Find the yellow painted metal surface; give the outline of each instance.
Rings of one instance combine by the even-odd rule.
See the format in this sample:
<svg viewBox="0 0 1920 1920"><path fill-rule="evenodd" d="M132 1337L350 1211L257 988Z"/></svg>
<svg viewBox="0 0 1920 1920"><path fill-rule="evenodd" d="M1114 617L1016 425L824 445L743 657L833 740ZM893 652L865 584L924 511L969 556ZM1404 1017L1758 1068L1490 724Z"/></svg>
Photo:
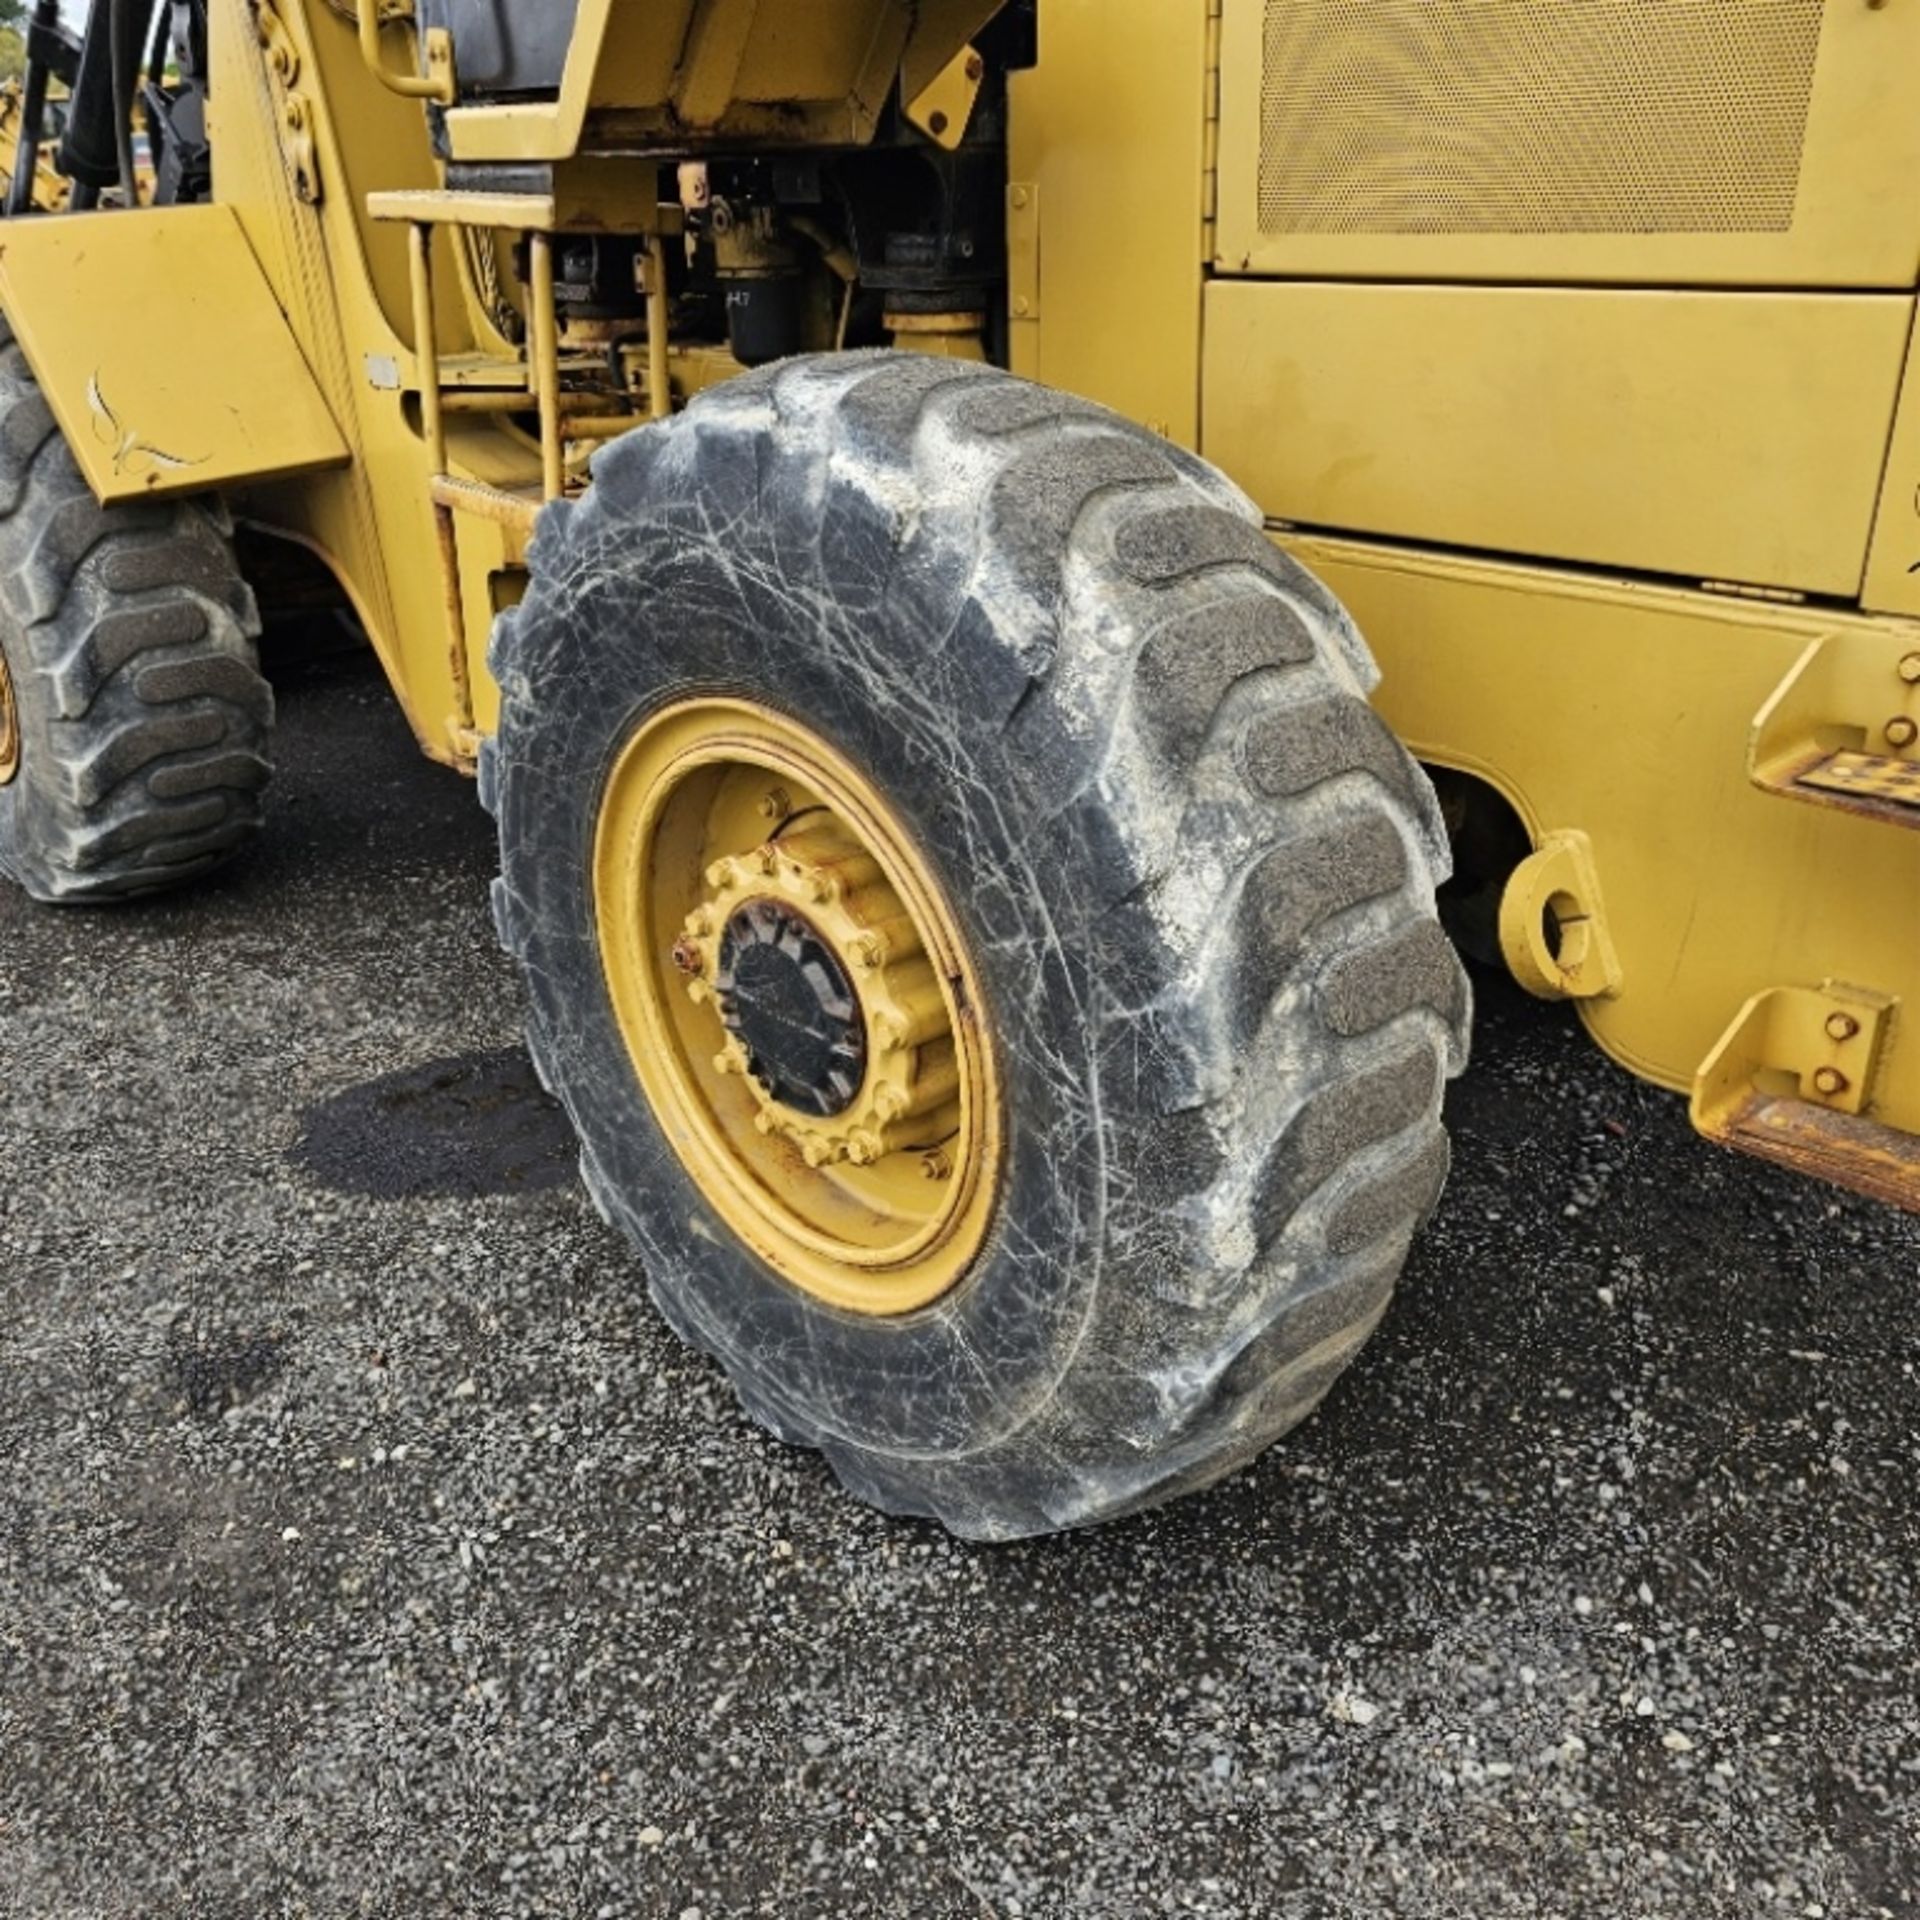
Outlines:
<svg viewBox="0 0 1920 1920"><path fill-rule="evenodd" d="M1217 282L1206 293L1204 452L1234 475L1271 515L1307 524L1494 551L1852 596L1860 587L1911 318L1910 297Z"/></svg>
<svg viewBox="0 0 1920 1920"><path fill-rule="evenodd" d="M1587 834L1575 828L1547 833L1534 852L1522 860L1508 880L1500 902L1498 929L1502 954L1518 982L1537 997L1587 999L1619 993L1624 981L1606 918L1603 894Z"/></svg>
<svg viewBox="0 0 1920 1920"><path fill-rule="evenodd" d="M458 222L471 227L493 227L515 232L598 231L648 235L661 230L662 214L653 170L588 159L560 164L548 170L548 181L541 191L455 191L444 189L380 192L367 195L368 212L375 221ZM669 209L668 222L677 228L679 209Z"/></svg>
<svg viewBox="0 0 1920 1920"><path fill-rule="evenodd" d="M970 125L985 67L972 48L963 48L919 93L906 97L905 112L909 122L949 152L962 144Z"/></svg>
<svg viewBox="0 0 1920 1920"><path fill-rule="evenodd" d="M1886 463L1862 596L1863 604L1874 610L1920 617L1920 343L1911 336Z"/></svg>
<svg viewBox="0 0 1920 1920"><path fill-rule="evenodd" d="M238 218L319 387L355 451L351 466L244 490L243 511L325 556L366 627L423 749L438 759L464 764L472 752L462 681L472 684L475 719L485 725L497 707L484 666L487 594L472 598L465 674L457 674L446 643L446 597L418 418L405 225L374 221L365 202L370 191L428 191L440 185L421 106L392 95L364 68L353 22L297 0L213 0L210 29L215 194ZM440 345L447 354L487 361L468 277L444 234L433 247L435 280L470 296L439 301ZM456 471L465 445L481 441L491 461L487 481L505 486L538 475L538 459L500 434L450 434ZM483 583L504 560L504 529L461 524L460 571Z"/></svg>
<svg viewBox="0 0 1920 1920"><path fill-rule="evenodd" d="M754 0L581 0L562 85L554 101L457 107L446 115L451 154L458 160L557 160L602 145L614 150L650 145L858 143L871 137L892 87L905 71L908 98L917 97L995 9L979 0L947 0L915 8L896 0L817 0L802 9Z"/></svg>
<svg viewBox="0 0 1920 1920"><path fill-rule="evenodd" d="M215 205L148 210L135 217L69 215L12 223L0 248L0 297L66 438L95 493L106 502L209 489L345 463L349 451L231 209Z"/></svg>
<svg viewBox="0 0 1920 1920"><path fill-rule="evenodd" d="M1792 804L1751 784L1744 749L1751 720L1813 642L1830 631L1902 639L1913 630L1827 610L1788 607L1340 539L1281 537L1351 609L1384 668L1379 707L1419 757L1485 778L1513 803L1536 842L1563 828L1586 833L1622 980L1617 995L1580 1001L1580 1015L1607 1052L1641 1076L1684 1091L1744 1003L1757 993L1835 978L1920 1006L1920 838L1843 810ZM1886 1124L1920 1133L1920 1029L1898 1022L1881 1064L1875 1115Z"/></svg>
<svg viewBox="0 0 1920 1920"><path fill-rule="evenodd" d="M1012 108L1010 178L1033 192L1034 227L1015 226L1030 255L1014 263L1014 286L1033 285L1029 312L1013 311L1012 370L1094 398L1187 446L1197 445L1207 115L1210 102L1208 9L1204 0L1046 0L1039 65L1010 77Z"/></svg>
<svg viewBox="0 0 1920 1920"><path fill-rule="evenodd" d="M1218 260L1225 271L1320 277L1913 288L1920 255L1920 8L1860 0L1646 0L1601 6L1593 0L1225 0Z"/></svg>

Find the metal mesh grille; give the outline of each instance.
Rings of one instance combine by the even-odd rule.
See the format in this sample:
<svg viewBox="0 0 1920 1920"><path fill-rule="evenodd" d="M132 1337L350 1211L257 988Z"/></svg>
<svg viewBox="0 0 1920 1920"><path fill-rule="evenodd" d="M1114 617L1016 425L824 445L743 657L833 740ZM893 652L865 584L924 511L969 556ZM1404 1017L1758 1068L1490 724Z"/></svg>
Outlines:
<svg viewBox="0 0 1920 1920"><path fill-rule="evenodd" d="M1266 0L1260 222L1265 233L1582 233L1781 232L1791 228L1822 16L1822 0L1331 0Z"/></svg>

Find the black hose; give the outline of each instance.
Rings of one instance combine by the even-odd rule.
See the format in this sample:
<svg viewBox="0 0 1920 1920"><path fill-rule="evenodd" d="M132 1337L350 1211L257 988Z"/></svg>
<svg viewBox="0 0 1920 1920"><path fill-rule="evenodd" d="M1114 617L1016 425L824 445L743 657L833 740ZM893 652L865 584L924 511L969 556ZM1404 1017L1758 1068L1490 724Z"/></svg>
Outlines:
<svg viewBox="0 0 1920 1920"><path fill-rule="evenodd" d="M98 191L118 184L125 191L132 157L131 104L154 0L91 0L58 160L59 170L77 185Z"/></svg>
<svg viewBox="0 0 1920 1920"><path fill-rule="evenodd" d="M110 47L115 140L123 207L131 209L138 205L132 126L133 84L144 48L138 42L128 45L133 22L129 18L130 9L139 0L113 0L110 18Z"/></svg>

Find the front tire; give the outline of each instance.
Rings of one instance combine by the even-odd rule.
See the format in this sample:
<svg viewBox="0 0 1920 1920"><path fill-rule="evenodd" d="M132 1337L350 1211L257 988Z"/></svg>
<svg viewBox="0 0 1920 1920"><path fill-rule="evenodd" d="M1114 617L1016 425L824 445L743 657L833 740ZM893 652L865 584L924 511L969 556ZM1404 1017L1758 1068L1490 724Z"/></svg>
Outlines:
<svg viewBox="0 0 1920 1920"><path fill-rule="evenodd" d="M818 1447L860 1497L978 1538L1008 1538L1098 1521L1204 1484L1244 1463L1310 1412L1380 1319L1415 1228L1437 1200L1447 1164L1440 1092L1465 1061L1468 989L1433 912L1446 844L1427 783L1365 703L1372 663L1338 605L1265 539L1251 503L1209 467L1101 409L981 368L884 354L792 362L731 383L601 453L589 495L542 518L526 601L495 632L503 720L481 774L502 838L496 917L526 977L534 1057L580 1131L585 1179L604 1213L638 1244L665 1317L726 1367L750 1412L784 1438ZM786 1277L645 1090L657 1068L623 1022L604 875L605 816L637 739L702 701L763 710L872 783L936 887L976 974L998 1092L990 1219L962 1274L903 1311L868 1310ZM648 875L699 860L677 841L633 856Z"/></svg>

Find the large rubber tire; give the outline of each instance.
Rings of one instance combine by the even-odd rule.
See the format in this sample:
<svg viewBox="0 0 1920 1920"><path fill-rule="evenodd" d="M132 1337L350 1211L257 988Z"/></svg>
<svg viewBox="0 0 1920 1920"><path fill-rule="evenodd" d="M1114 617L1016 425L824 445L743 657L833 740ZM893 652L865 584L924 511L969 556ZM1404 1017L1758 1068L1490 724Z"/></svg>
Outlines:
<svg viewBox="0 0 1920 1920"><path fill-rule="evenodd" d="M0 790L0 870L42 902L93 903L150 893L198 876L228 860L257 830L268 778L272 697L255 657L258 613L234 560L229 527L217 502L182 500L101 507L93 498L5 321L0 318L0 645L19 725L19 771Z"/></svg>
<svg viewBox="0 0 1920 1920"><path fill-rule="evenodd" d="M1310 1412L1380 1319L1410 1241L1445 1179L1442 1082L1464 1064L1469 991L1433 910L1448 851L1428 784L1362 697L1377 676L1353 627L1327 592L1265 540L1256 508L1211 468L1106 411L993 371L919 358L862 354L790 362L712 391L674 420L608 446L582 503L546 509L525 601L494 633L504 714L481 784L500 826L499 929L525 971L534 1057L579 1130L590 1191L642 1250L654 1297L673 1326L724 1365L749 1410L781 1437L819 1447L852 1491L887 1510L933 1516L966 1537L1007 1538L1088 1523L1167 1498L1238 1467ZM589 860L598 799L616 752L642 717L693 691L739 694L790 711L852 758L907 820L971 937L1007 1086L1009 1140L997 1226L966 1282L932 1308L894 1321L834 1313L778 1279L723 1227L645 1107L600 974Z"/></svg>

